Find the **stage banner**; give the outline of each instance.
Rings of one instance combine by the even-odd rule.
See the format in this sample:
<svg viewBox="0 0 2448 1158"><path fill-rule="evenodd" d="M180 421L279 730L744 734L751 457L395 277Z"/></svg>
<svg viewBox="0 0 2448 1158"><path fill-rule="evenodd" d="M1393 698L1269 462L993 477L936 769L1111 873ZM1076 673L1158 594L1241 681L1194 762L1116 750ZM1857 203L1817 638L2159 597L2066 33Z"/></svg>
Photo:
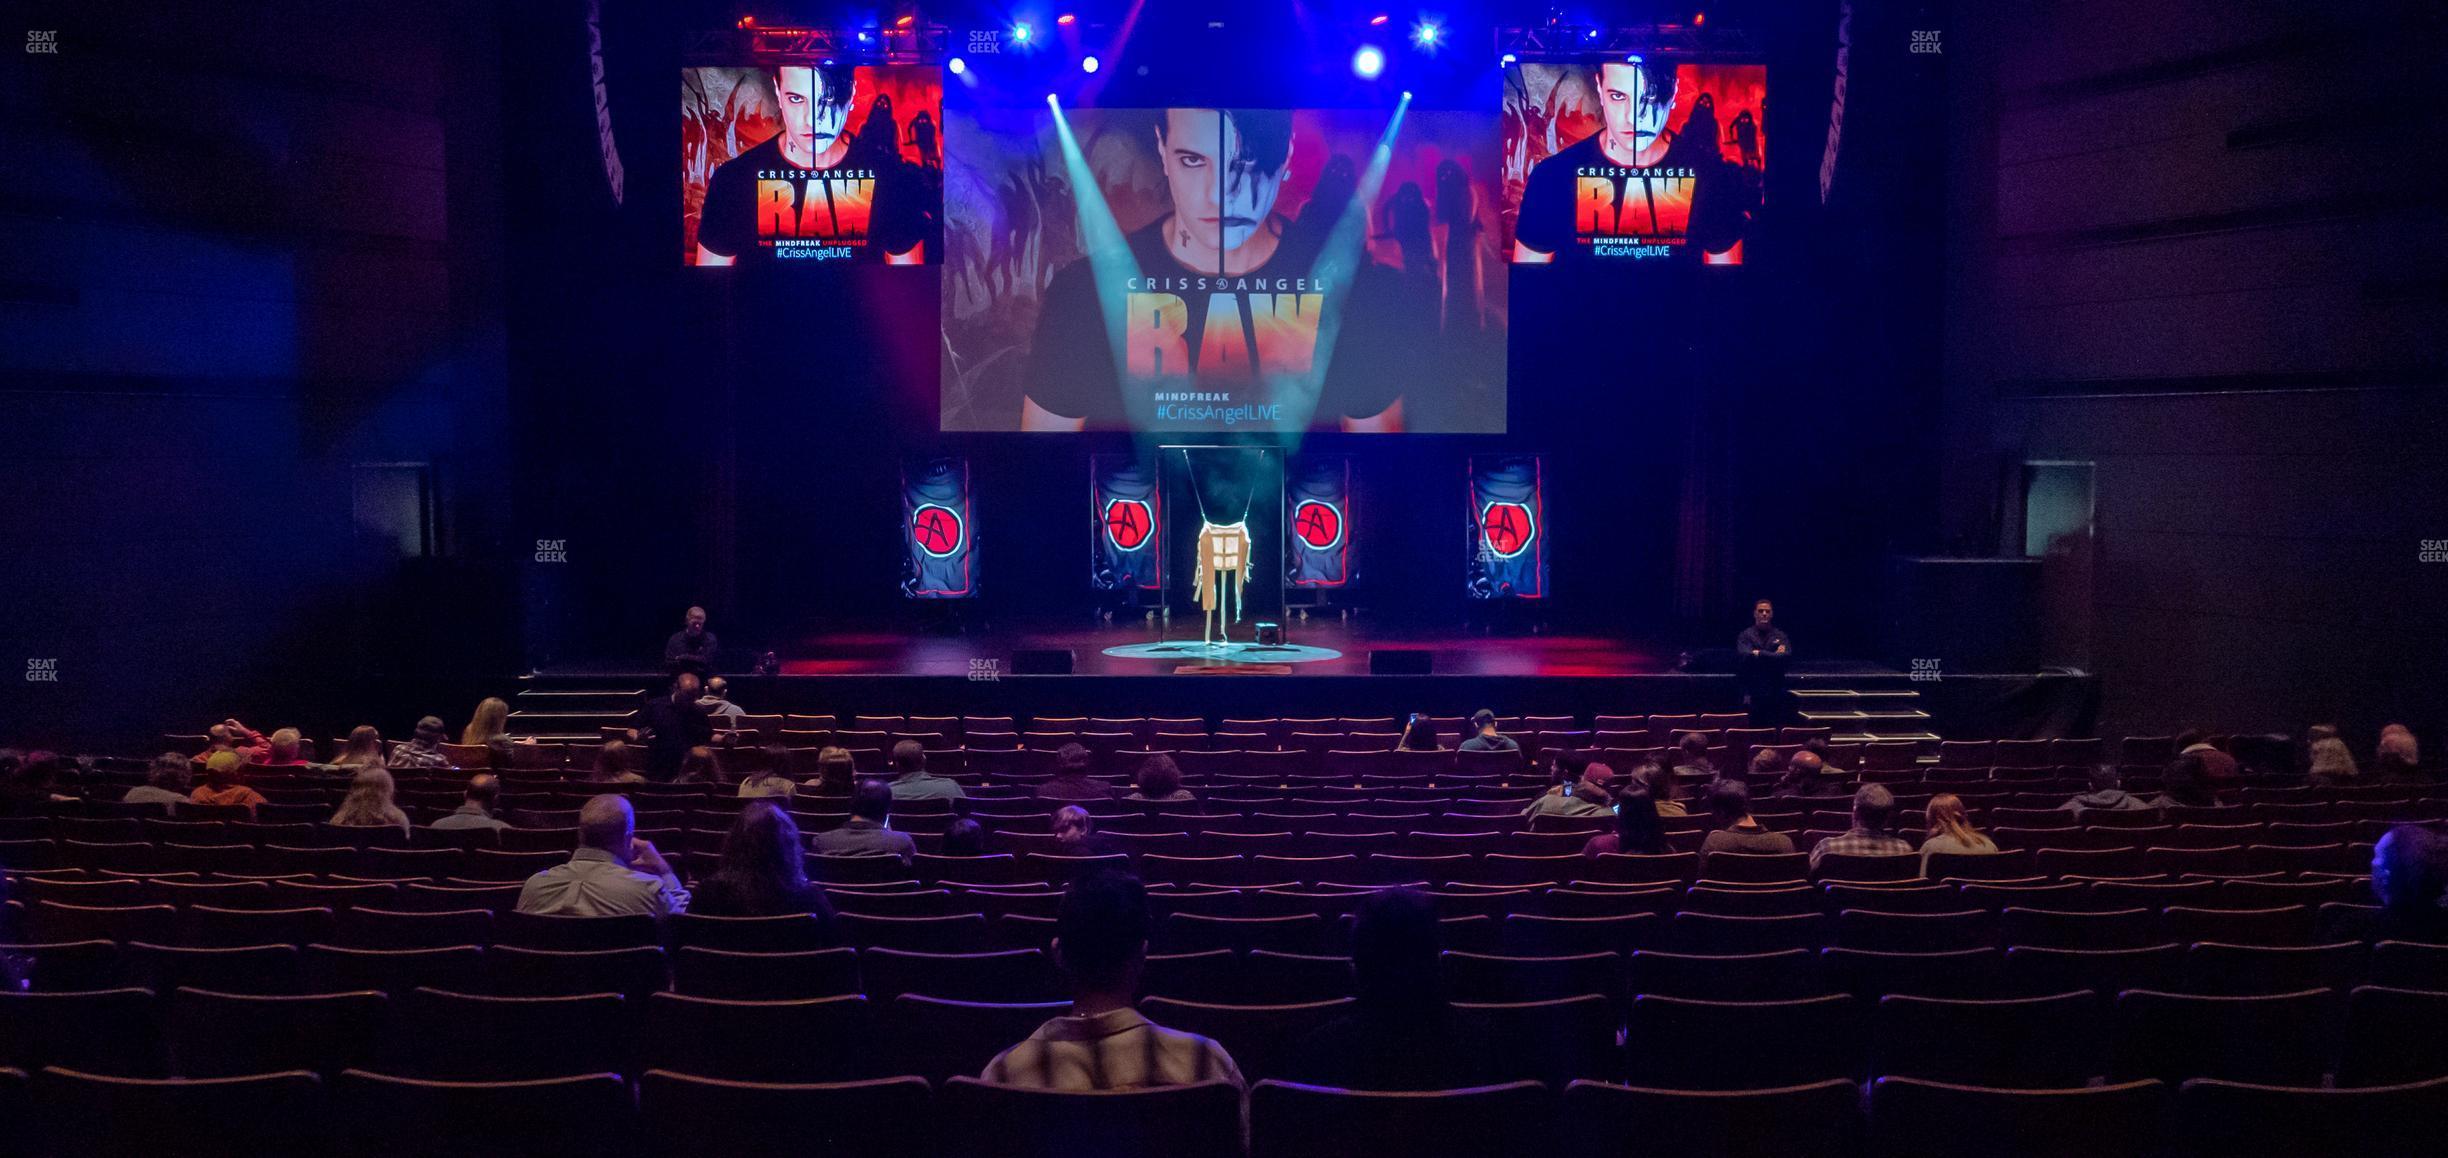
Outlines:
<svg viewBox="0 0 2448 1158"><path fill-rule="evenodd" d="M1096 589L1112 591L1133 587L1149 590L1162 590L1161 499L1156 472L1145 462L1131 455L1099 455L1090 457L1091 514L1091 582Z"/></svg>
<svg viewBox="0 0 2448 1158"><path fill-rule="evenodd" d="M1344 586L1351 577L1351 459L1346 456L1301 456L1294 459L1287 480L1287 581L1295 588L1331 588Z"/></svg>
<svg viewBox="0 0 2448 1158"><path fill-rule="evenodd" d="M1544 598L1547 579L1545 543L1547 529L1543 501L1543 460L1537 456L1475 456L1469 461L1468 484L1471 552L1467 572L1467 593L1473 599Z"/></svg>
<svg viewBox="0 0 2448 1158"><path fill-rule="evenodd" d="M683 68L681 86L683 262L698 267L866 264L919 265L939 263L942 249L943 160L941 72L935 65L873 65L793 59L760 66Z"/></svg>
<svg viewBox="0 0 2448 1158"><path fill-rule="evenodd" d="M1636 56L1517 62L1506 67L1501 127L1504 200L1501 222L1514 263L1596 265L1639 263L1741 265L1749 236L1757 231L1765 195L1765 65Z"/></svg>
<svg viewBox="0 0 2448 1158"><path fill-rule="evenodd" d="M905 463L902 472L905 553L901 589L911 599L962 599L976 596L972 510L969 468L965 459L948 458Z"/></svg>

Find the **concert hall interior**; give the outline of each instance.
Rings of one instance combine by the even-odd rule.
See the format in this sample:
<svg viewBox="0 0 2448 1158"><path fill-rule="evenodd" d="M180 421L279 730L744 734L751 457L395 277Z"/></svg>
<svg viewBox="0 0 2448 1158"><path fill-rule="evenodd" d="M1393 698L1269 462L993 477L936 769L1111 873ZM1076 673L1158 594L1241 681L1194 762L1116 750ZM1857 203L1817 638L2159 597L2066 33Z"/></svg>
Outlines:
<svg viewBox="0 0 2448 1158"><path fill-rule="evenodd" d="M2203 1155L2399 1152L2448 1128L2448 471L2448 207L2422 169L2448 97L2448 19L2436 3L2288 0L324 0L30 0L1 90L0 526L13 550L0 618L0 1124L0 1158L145 1152L1046 1154L1937 1153Z"/></svg>

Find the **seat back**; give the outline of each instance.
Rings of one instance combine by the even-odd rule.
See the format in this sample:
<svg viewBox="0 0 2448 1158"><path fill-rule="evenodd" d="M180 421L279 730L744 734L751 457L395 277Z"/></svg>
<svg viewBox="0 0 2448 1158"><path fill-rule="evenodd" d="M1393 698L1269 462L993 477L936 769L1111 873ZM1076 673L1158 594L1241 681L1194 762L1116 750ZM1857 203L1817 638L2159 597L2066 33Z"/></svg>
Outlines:
<svg viewBox="0 0 2448 1158"><path fill-rule="evenodd" d="M734 1081L651 1069L638 1081L641 1123L650 1153L677 1158L846 1158L902 1151L921 1154L938 1153L932 1091L923 1079L908 1076L836 1083L774 1083Z"/></svg>
<svg viewBox="0 0 2448 1158"><path fill-rule="evenodd" d="M613 1073L581 1073L531 1080L479 1081L423 1080L350 1069L332 1087L333 1116L342 1151L371 1158L403 1158L444 1153L499 1154L594 1154L623 1152L633 1144L638 1114L625 1082Z"/></svg>
<svg viewBox="0 0 2448 1158"><path fill-rule="evenodd" d="M2169 1090L2162 1082L2147 1080L2109 1085L2049 1090L2011 1090L1937 1082L1906 1077L1883 1077L1872 1083L1870 1101L1871 1153L1897 1158L1961 1158L1966 1127L1976 1123L1984 1149L1995 1153L2065 1158L2150 1152L2150 1141L2158 1137Z"/></svg>
<svg viewBox="0 0 2448 1158"><path fill-rule="evenodd" d="M1411 1158L1442 1158L1546 1151L1545 1127L1555 1099L1545 1086L1529 1081L1464 1089L1423 1092L1355 1091L1276 1081L1262 1081L1250 1091L1250 1158L1340 1158L1351 1153L1354 1142L1362 1139L1370 1153L1399 1154Z"/></svg>
<svg viewBox="0 0 2448 1158"><path fill-rule="evenodd" d="M323 1088L313 1073L294 1070L225 1077L169 1079L120 1078L53 1066L33 1077L31 1103L37 1112L32 1133L44 1135L48 1153L67 1156L173 1153L254 1158L269 1154L321 1153L330 1150ZM22 1131L27 1123L20 1118L11 1131Z"/></svg>
<svg viewBox="0 0 2448 1158"><path fill-rule="evenodd" d="M2247 997L2205 996L2130 989L2117 997L2115 1041L2110 1076L2121 1079L2148 1077L2174 1083L2200 1076L2285 1085L2319 1083L2331 1056L2327 1014L2332 1000L2325 990Z"/></svg>
<svg viewBox="0 0 2448 1158"><path fill-rule="evenodd" d="M886 1048L873 1008L863 996L850 996L784 1001L736 1001L657 992L646 999L639 1060L644 1067L740 1081L825 1082L893 1076L895 1060Z"/></svg>
<svg viewBox="0 0 2448 1158"><path fill-rule="evenodd" d="M1627 1139L1638 1139L1643 1153L1740 1155L1853 1153L1862 1130L1859 1088L1850 1081L1833 1079L1804 1085L1729 1091L1700 1091L1640 1088L1577 1080L1565 1088L1558 1117L1559 1149L1563 1154L1596 1156L1622 1153Z"/></svg>
<svg viewBox="0 0 2448 1158"><path fill-rule="evenodd" d="M1160 1154L1194 1158L1239 1158L1241 1137L1240 1090L1224 1081L1132 1091L1066 1092L993 1085L960 1075L943 1084L938 1098L940 1119L947 1125L943 1153L998 1154L1026 1158L1105 1158Z"/></svg>
<svg viewBox="0 0 2448 1158"><path fill-rule="evenodd" d="M2448 1120L2448 1075L2425 1081L2389 1086L2350 1088L2285 1088L2212 1079L2187 1081L2177 1095L2175 1134L2192 1146L2190 1153L2248 1158L2283 1158L2314 1154L2369 1154L2412 1151L2434 1144L2440 1123Z"/></svg>
<svg viewBox="0 0 2448 1158"><path fill-rule="evenodd" d="M1746 1089L1798 1084L1840 1078L1858 1080L1864 1062L1857 1004L1842 994L1786 1001L1728 1002L1641 995L1633 999L1627 1023L1631 1084L1686 1089Z"/></svg>
<svg viewBox="0 0 2448 1158"><path fill-rule="evenodd" d="M1955 1000L1896 995L1881 998L1873 1008L1871 1057L1873 1073L1993 1087L2040 1089L2080 1086L2104 1071L2104 1019L2101 998L2086 989L2053 996L1998 1000Z"/></svg>

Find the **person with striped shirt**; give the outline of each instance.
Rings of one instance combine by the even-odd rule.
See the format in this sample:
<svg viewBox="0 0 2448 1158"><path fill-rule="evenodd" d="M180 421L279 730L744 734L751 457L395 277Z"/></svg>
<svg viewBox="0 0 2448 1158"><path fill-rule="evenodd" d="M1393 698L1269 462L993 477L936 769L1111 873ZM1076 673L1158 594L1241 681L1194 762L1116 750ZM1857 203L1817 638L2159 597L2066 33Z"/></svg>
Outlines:
<svg viewBox="0 0 2448 1158"><path fill-rule="evenodd" d="M1228 1053L1212 1039L1158 1026L1132 1007L1146 953L1149 923L1144 886L1137 878L1117 870L1096 870L1073 882L1058 911L1054 955L1073 983L1074 999L1070 1012L1045 1022L1030 1037L999 1054L986 1066L981 1078L997 1084L1064 1091L1123 1090L1189 1084L1220 1079L1242 1088L1244 1079Z"/></svg>

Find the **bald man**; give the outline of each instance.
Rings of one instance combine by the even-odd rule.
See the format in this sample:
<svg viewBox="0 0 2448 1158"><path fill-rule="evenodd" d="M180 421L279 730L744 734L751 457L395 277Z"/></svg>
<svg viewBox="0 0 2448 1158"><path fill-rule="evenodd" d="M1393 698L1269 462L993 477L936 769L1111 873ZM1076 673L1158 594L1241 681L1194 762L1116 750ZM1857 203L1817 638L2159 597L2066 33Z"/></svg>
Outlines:
<svg viewBox="0 0 2448 1158"><path fill-rule="evenodd" d="M520 913L565 916L611 916L643 913L659 918L686 910L690 897L666 862L649 841L634 837L634 812L626 797L610 794L595 796L582 807L579 817L579 846L567 863L538 872L526 882L516 907Z"/></svg>

